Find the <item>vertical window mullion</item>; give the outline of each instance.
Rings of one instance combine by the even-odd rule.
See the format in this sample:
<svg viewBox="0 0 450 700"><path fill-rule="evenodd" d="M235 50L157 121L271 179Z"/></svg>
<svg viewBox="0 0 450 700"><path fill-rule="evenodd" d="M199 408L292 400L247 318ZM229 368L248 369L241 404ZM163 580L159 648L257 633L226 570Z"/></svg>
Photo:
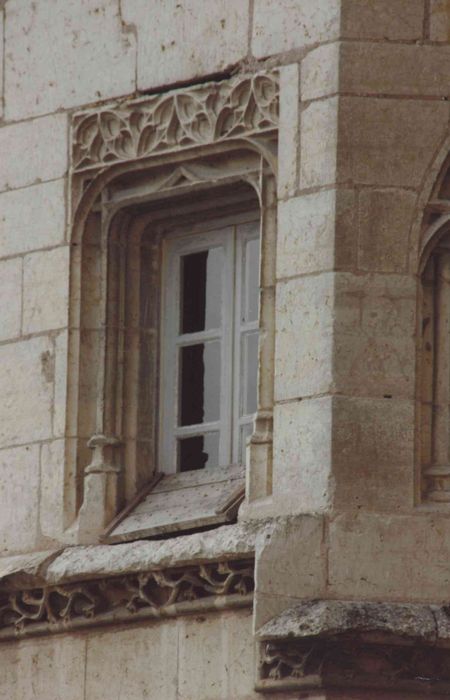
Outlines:
<svg viewBox="0 0 450 700"><path fill-rule="evenodd" d="M230 374L232 377L233 357L234 317L233 318L234 302L234 277L235 255L235 226L229 232L224 243L225 257L225 262L223 274L223 287L224 291L222 313L222 347L221 384L221 421L219 455L221 466L226 466L230 464L232 459L233 409L233 389Z"/></svg>

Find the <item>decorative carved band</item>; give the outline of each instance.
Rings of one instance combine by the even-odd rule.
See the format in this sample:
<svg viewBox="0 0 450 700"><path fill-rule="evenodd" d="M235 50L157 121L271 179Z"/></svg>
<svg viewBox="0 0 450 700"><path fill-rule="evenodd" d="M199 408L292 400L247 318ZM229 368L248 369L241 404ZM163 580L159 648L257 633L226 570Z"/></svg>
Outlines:
<svg viewBox="0 0 450 700"><path fill-rule="evenodd" d="M136 617L158 617L171 616L199 608L203 609L251 604L254 587L254 561L218 562L185 568L141 573L119 577L27 590L0 592L0 637L10 637L15 634L52 632L69 627L111 622Z"/></svg>
<svg viewBox="0 0 450 700"><path fill-rule="evenodd" d="M360 639L352 640L335 638L331 640L321 639L274 641L265 641L261 646L259 690L269 692L289 688L299 688L325 686L340 686L408 689L426 693L439 692L448 692L450 688L450 650L428 646L403 645L384 643L369 643Z"/></svg>
<svg viewBox="0 0 450 700"><path fill-rule="evenodd" d="M75 172L144 157L148 155L191 146L216 142L227 138L247 136L276 128L278 123L278 108L279 92L278 77L276 73L262 73L254 75L240 76L222 83L210 83L200 86L171 92L115 107L110 106L75 115L73 123L73 148L72 167Z"/></svg>

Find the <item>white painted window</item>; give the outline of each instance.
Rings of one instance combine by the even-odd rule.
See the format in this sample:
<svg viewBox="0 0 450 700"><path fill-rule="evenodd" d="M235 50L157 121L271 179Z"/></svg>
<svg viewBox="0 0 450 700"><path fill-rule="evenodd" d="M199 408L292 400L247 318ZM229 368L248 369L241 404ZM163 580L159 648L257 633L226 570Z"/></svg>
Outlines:
<svg viewBox="0 0 450 700"><path fill-rule="evenodd" d="M162 271L163 286L160 379L161 412L159 462L160 470L166 473L180 472L245 463L245 445L251 432L257 404L259 277L259 222L254 220L196 233L186 231L170 235L163 242Z"/></svg>

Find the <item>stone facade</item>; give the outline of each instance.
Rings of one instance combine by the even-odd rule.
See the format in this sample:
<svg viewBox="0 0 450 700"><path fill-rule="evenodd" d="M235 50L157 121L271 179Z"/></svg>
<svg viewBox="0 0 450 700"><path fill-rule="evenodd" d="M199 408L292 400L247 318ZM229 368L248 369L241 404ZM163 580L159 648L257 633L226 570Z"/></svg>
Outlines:
<svg viewBox="0 0 450 700"><path fill-rule="evenodd" d="M447 254L450 213L450 0L78 0L0 1L0 460L0 697L22 700L96 700L105 697L132 700L254 700L264 694L279 700L401 700L449 696L450 509L448 286ZM166 537L109 545L103 531L159 469L149 467L157 405L144 399L135 360L138 346L149 349L143 381L157 383L157 367L151 360L157 334L155 303L136 281L136 240L145 249L144 217L185 216L193 202L229 212L259 203L261 222L259 404L247 453L245 497L233 524ZM134 299L110 332L105 334L109 309L125 283ZM142 301L149 315L145 333L136 334L135 313ZM128 213L126 235L117 223L124 210ZM147 281L151 291L158 270ZM115 254L105 253L113 239Z"/></svg>

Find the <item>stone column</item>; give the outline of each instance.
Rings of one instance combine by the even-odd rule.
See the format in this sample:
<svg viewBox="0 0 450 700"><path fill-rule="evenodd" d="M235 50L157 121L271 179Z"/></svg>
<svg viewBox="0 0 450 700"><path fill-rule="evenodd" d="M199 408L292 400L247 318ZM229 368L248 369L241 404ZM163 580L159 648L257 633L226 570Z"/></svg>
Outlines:
<svg viewBox="0 0 450 700"><path fill-rule="evenodd" d="M437 270L435 286L435 313L436 317L435 332L435 351L433 417L433 465L425 474L429 486L428 499L433 501L444 502L450 501L449 429L450 373L450 252L444 252L439 255L437 266Z"/></svg>

